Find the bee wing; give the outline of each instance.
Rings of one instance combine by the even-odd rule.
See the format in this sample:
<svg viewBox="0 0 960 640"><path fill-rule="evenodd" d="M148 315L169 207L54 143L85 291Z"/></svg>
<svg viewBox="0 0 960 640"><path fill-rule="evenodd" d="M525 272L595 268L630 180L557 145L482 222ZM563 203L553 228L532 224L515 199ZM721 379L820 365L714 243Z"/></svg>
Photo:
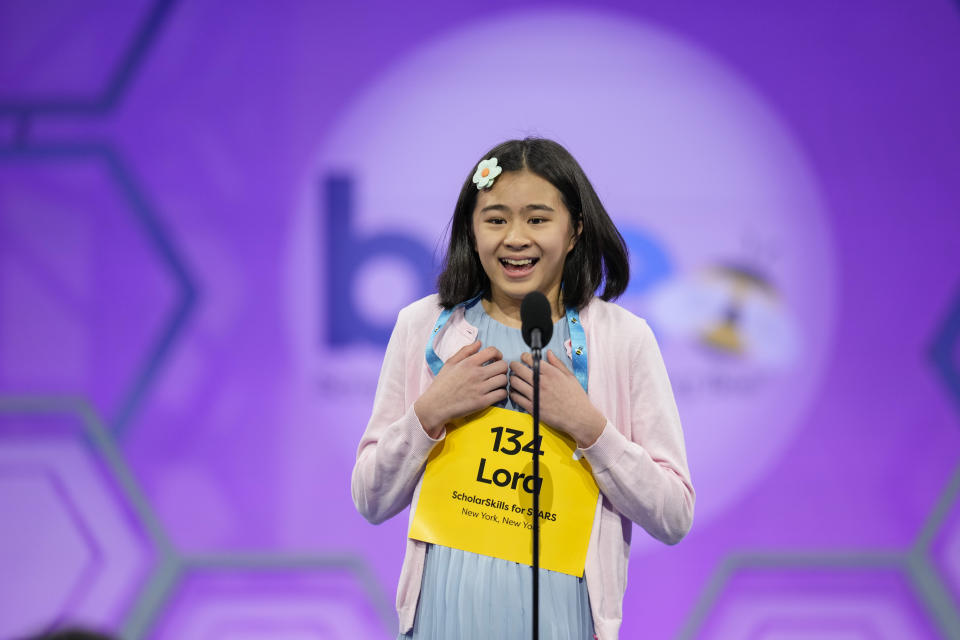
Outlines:
<svg viewBox="0 0 960 640"><path fill-rule="evenodd" d="M676 278L662 285L650 294L650 306L651 318L667 332L679 336L694 336L723 321L731 302L730 289L717 279L707 278Z"/></svg>
<svg viewBox="0 0 960 640"><path fill-rule="evenodd" d="M778 368L782 368L792 363L797 357L799 350L799 332L777 299L766 294L757 293L745 297L741 304L740 312L740 329L747 351L759 363Z"/></svg>

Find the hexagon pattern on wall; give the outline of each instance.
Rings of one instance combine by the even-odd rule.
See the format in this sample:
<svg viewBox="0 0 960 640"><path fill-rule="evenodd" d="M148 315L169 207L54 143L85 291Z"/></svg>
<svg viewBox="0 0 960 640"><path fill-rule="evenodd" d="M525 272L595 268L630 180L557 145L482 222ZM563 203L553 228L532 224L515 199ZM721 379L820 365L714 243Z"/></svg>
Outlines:
<svg viewBox="0 0 960 640"><path fill-rule="evenodd" d="M11 393L81 393L92 399L103 415L115 415L122 410L131 382L135 381L162 325L176 293L151 250L149 238L145 237L106 164L94 155L65 153L56 155L0 155L0 220L2 255L0 259L0 300L5 308L0 336L0 386Z"/></svg>
<svg viewBox="0 0 960 640"><path fill-rule="evenodd" d="M328 558L298 558L236 556L207 559L193 558L168 602L158 604L148 637L157 640L208 640L227 637L254 640L388 637L395 629L395 621L389 603L383 598L362 561L336 556Z"/></svg>
<svg viewBox="0 0 960 640"><path fill-rule="evenodd" d="M0 567L8 578L0 583L0 602L4 603L0 628L0 637L43 628L63 614L77 609L89 584L95 583L100 571L100 547L83 514L79 511L61 477L46 466L7 461L0 466L0 513L7 514L0 536Z"/></svg>
<svg viewBox="0 0 960 640"><path fill-rule="evenodd" d="M956 501L952 506L950 511L945 519L943 528L935 540L933 545L932 554L934 562L938 566L945 578L957 609L960 610L960 501Z"/></svg>
<svg viewBox="0 0 960 640"><path fill-rule="evenodd" d="M128 2L82 5L62 0L54 0L33 11L27 10L29 3L10 3L0 15L5 25L4 37L0 42L0 113L21 116L52 113L86 114L111 110L125 91L127 85L139 70L139 66L175 4L174 0L136 0ZM103 37L103 24L109 20L112 37Z"/></svg>
<svg viewBox="0 0 960 640"><path fill-rule="evenodd" d="M944 632L951 638L960 638L960 465L958 465L914 545L909 555L918 585L925 590L934 610L947 617Z"/></svg>
<svg viewBox="0 0 960 640"><path fill-rule="evenodd" d="M870 567L804 567L786 568L770 567L744 567L731 576L697 637L706 639L753 638L760 640L796 637L841 638L911 638L936 637L924 610L901 572L895 569Z"/></svg>
<svg viewBox="0 0 960 640"><path fill-rule="evenodd" d="M111 627L119 625L132 596L145 581L155 558L155 541L130 506L129 496L102 452L89 437L79 416L68 413L12 413L0 410L0 508L7 516L0 533L0 574L7 576L0 585L0 637L23 635L64 621Z"/></svg>
<svg viewBox="0 0 960 640"><path fill-rule="evenodd" d="M956 407L960 412L960 292L958 292L952 302L940 326L937 330L930 345L929 353L930 359L936 372L955 402Z"/></svg>
<svg viewBox="0 0 960 640"><path fill-rule="evenodd" d="M151 210L110 148L97 145L71 145L0 151L0 305L4 309L0 335L0 386L9 393L84 394L120 431L129 422L193 305L193 286L169 242L153 219Z"/></svg>

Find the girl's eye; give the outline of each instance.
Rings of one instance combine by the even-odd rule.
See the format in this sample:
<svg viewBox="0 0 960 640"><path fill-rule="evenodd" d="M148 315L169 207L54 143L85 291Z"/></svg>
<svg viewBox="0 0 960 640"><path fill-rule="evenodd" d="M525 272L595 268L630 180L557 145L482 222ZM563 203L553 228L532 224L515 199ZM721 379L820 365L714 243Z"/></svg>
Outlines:
<svg viewBox="0 0 960 640"><path fill-rule="evenodd" d="M540 224L547 221L546 220L546 219L542 217L532 217L534 218L530 218L529 222L532 224Z"/></svg>
<svg viewBox="0 0 960 640"><path fill-rule="evenodd" d="M506 221L502 218L489 218L487 221L488 223L497 225L506 223L504 222Z"/></svg>

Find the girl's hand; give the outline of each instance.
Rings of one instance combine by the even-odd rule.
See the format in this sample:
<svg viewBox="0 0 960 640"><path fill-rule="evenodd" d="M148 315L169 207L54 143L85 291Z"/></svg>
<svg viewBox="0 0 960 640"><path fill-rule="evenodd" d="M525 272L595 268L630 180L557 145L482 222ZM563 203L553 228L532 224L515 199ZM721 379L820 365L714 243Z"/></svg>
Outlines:
<svg viewBox="0 0 960 640"><path fill-rule="evenodd" d="M414 404L414 410L424 429L431 438L438 438L447 422L487 407L506 398L507 363L503 361L501 352L492 346L480 350L480 340L462 348L447 360L432 383Z"/></svg>
<svg viewBox="0 0 960 640"><path fill-rule="evenodd" d="M585 448L593 444L606 426L606 419L601 412L594 407L576 377L552 351L546 349L546 358L541 358L540 371L540 417L541 421L568 434L576 440L578 447ZM512 402L532 414L533 382L533 361L531 353L523 353L522 362L509 363L513 374L510 385Z"/></svg>

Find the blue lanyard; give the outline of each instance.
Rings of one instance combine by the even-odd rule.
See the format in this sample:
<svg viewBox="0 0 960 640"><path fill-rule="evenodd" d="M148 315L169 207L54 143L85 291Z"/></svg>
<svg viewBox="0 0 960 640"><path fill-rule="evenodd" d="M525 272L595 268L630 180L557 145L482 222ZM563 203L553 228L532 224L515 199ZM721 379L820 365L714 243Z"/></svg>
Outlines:
<svg viewBox="0 0 960 640"><path fill-rule="evenodd" d="M573 364L573 373L586 392L588 388L588 365L586 337L578 311L571 307L567 307L565 315L568 325L571 341L571 357ZM478 302L481 296L479 295L450 309L443 310L436 322L429 336L425 352L426 360L433 374L437 375L443 366L443 362L436 353L433 346L437 335L448 322L454 311L462 307L466 310Z"/></svg>
<svg viewBox="0 0 960 640"><path fill-rule="evenodd" d="M436 353L433 347L434 342L438 333L447 323L455 310L463 307L466 311L480 300L481 294L450 309L444 309L438 318L429 336L426 348L426 360L434 375L437 376L443 365L443 362Z"/></svg>

